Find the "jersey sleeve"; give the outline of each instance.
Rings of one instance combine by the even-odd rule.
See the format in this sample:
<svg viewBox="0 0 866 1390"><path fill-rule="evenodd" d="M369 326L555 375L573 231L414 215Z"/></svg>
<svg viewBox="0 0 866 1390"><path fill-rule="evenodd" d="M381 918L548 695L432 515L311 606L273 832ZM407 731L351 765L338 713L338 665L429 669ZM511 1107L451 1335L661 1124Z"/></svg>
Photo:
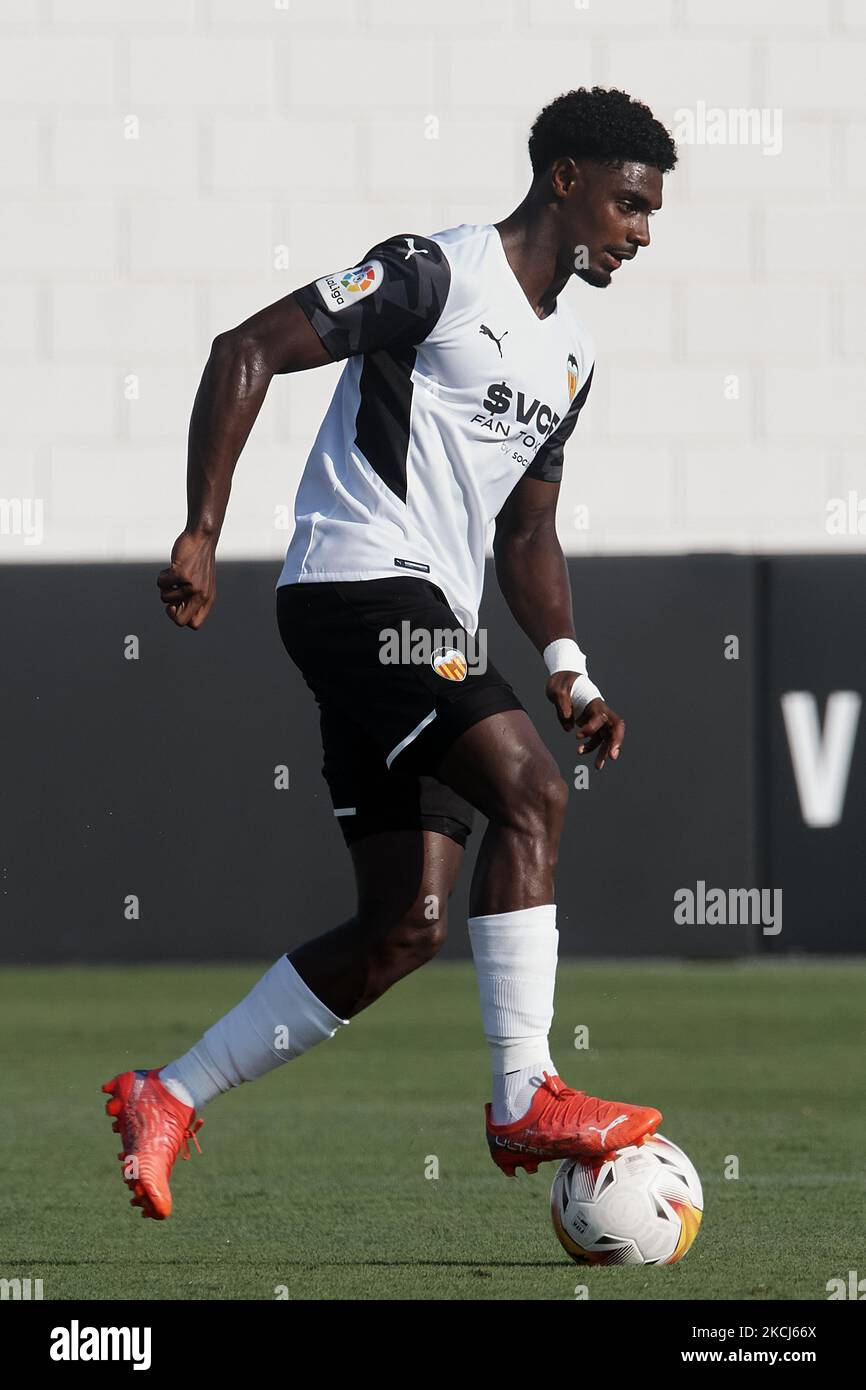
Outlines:
<svg viewBox="0 0 866 1390"><path fill-rule="evenodd" d="M591 387L594 371L594 364L582 388L575 396L562 420L553 433L536 453L524 476L530 476L544 481L559 482L562 476L564 446L574 429Z"/></svg>
<svg viewBox="0 0 866 1390"><path fill-rule="evenodd" d="M418 234L394 236L375 245L356 266L319 278L295 291L294 296L334 361L383 349L417 345L430 335L442 314L450 287L451 271L445 254L437 243Z"/></svg>

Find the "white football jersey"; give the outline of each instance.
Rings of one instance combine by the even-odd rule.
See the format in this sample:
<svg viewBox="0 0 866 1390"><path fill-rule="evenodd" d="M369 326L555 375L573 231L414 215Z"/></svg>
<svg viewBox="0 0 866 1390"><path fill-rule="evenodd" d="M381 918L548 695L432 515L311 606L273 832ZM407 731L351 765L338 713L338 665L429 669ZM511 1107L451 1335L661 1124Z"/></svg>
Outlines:
<svg viewBox="0 0 866 1390"><path fill-rule="evenodd" d="M426 577L442 589L459 621L473 635L477 628L489 527L524 474L556 483L561 476L564 446L590 389L595 354L592 339L560 295L555 311L541 320L533 310L506 257L496 226L464 224L431 236L397 235L374 246L356 267L317 279L294 294L333 359L348 359L306 463L295 501L295 528L277 586L299 582L362 580L409 574Z"/></svg>

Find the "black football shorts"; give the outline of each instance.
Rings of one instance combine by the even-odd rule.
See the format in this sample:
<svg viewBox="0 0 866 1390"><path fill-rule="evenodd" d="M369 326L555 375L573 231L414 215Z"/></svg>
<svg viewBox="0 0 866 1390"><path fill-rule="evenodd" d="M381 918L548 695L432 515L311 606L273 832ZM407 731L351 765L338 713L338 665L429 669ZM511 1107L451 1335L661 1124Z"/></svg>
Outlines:
<svg viewBox="0 0 866 1390"><path fill-rule="evenodd" d="M304 582L281 586L276 592L277 618L282 641L319 705L323 756L322 773L328 785L334 810L347 844L376 831L426 828L437 831L464 845L473 826L474 808L435 776L436 768L453 741L467 729L495 712L524 708L511 687L462 628L440 588L419 577L399 576L372 580Z"/></svg>

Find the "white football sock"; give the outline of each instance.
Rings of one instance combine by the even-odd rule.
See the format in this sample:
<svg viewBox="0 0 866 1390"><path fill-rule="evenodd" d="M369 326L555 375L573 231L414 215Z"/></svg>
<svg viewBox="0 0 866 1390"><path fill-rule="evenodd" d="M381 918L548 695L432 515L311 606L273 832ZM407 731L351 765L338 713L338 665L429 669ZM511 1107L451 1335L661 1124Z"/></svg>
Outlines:
<svg viewBox="0 0 866 1390"><path fill-rule="evenodd" d="M557 1074L549 1053L548 1036L553 1016L553 1000L558 949L555 904L469 918L468 927L479 988L484 1031L491 1050L493 1074L492 1123L504 1124L519 1120L528 1110L543 1073Z"/></svg>
<svg viewBox="0 0 866 1390"><path fill-rule="evenodd" d="M350 1021L336 1017L311 991L285 954L273 965L239 1004L212 1026L189 1052L160 1070L160 1078L174 1096L197 1111L216 1096L247 1081L256 1079L334 1035L338 1028Z"/></svg>

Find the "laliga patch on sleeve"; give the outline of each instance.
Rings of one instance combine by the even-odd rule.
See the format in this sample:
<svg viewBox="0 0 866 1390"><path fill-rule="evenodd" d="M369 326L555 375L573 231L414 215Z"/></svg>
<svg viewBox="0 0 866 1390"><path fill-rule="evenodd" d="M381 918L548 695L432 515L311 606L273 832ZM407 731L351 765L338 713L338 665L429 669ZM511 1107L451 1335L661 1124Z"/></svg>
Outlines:
<svg viewBox="0 0 866 1390"><path fill-rule="evenodd" d="M379 260L373 259L353 268L320 278L315 283L328 310L332 312L337 312L373 293L379 288L383 280L383 267Z"/></svg>

